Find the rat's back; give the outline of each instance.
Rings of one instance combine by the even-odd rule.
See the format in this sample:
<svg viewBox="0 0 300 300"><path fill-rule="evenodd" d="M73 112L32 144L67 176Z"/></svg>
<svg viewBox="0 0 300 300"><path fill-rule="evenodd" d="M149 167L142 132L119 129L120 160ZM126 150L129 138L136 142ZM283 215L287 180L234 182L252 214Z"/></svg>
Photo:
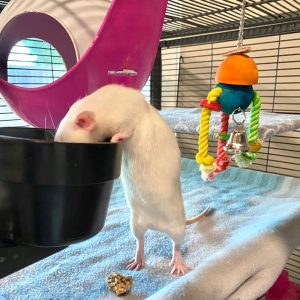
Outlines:
<svg viewBox="0 0 300 300"><path fill-rule="evenodd" d="M147 110L143 112L143 116L140 123L135 128L134 136L127 142L126 149L123 157L122 172L122 178L128 201L132 211L133 222L137 222L141 226L166 232L173 237L177 235L180 240L184 233L185 217L181 193L181 189L179 177L180 173L180 153L175 136L168 125L154 108L149 105Z"/></svg>

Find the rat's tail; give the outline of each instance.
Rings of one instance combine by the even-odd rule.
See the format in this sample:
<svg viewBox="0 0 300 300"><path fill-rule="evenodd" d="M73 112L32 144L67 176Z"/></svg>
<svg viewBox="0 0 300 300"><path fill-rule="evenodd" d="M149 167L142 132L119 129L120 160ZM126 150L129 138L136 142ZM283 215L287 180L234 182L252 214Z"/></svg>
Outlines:
<svg viewBox="0 0 300 300"><path fill-rule="evenodd" d="M207 208L198 215L192 218L188 219L187 219L185 224L188 225L190 225L196 222L202 218L202 217L206 216L211 209L211 208L209 205Z"/></svg>

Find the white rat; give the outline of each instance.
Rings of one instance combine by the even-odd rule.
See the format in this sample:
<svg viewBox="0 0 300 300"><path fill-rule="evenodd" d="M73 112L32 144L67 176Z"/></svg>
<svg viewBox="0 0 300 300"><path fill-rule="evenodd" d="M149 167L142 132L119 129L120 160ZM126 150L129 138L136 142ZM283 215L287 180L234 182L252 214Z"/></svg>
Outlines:
<svg viewBox="0 0 300 300"><path fill-rule="evenodd" d="M130 88L112 84L103 87L86 97L73 104L59 126L55 136L55 142L92 143L107 141L124 143L121 170L121 179L125 191L126 199L131 211L131 230L137 241L136 254L127 267L132 270L140 270L144 264L144 235L147 229L158 230L167 234L173 241L173 255L170 265L174 265L171 274L183 275L188 267L183 261L180 249L180 244L184 237L186 224L191 224L199 220L209 210L207 209L193 219L186 220L181 193L180 176L180 153L175 136L167 124L153 107L146 102L144 96L137 90Z"/></svg>

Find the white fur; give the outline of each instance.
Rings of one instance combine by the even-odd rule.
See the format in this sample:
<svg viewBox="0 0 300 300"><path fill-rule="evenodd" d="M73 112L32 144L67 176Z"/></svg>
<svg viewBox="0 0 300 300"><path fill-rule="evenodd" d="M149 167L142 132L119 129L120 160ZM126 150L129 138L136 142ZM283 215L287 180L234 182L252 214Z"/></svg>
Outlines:
<svg viewBox="0 0 300 300"><path fill-rule="evenodd" d="M109 85L100 89L83 99L75 103L62 121L56 133L55 140L61 142L92 143L103 141L107 137L111 137L115 134L121 133L126 137L122 159L121 178L125 191L126 199L131 210L131 226L133 233L136 237L142 236L148 228L157 230L167 233L178 244L184 236L185 226L185 218L179 178L180 166L180 152L173 132L155 109L147 103L141 93L133 89L115 85ZM79 113L86 110L94 112L96 119L96 129L90 132L74 126L74 120Z"/></svg>

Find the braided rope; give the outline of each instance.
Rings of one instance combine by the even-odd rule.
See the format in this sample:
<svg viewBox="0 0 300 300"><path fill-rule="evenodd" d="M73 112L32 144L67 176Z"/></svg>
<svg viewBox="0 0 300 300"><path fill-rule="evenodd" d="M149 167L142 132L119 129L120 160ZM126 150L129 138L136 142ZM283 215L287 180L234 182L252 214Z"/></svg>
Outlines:
<svg viewBox="0 0 300 300"><path fill-rule="evenodd" d="M249 145L252 144L259 144L259 150L261 146L261 142L258 140L259 132L259 115L261 107L261 102L259 94L256 92L254 92L254 96L252 102L251 114L249 127L248 140ZM242 153L235 155L235 160L238 166L242 168L246 168L247 167L257 158L257 154L249 151L249 152Z"/></svg>
<svg viewBox="0 0 300 300"><path fill-rule="evenodd" d="M214 163L214 158L210 155L208 155L208 146L209 128L209 124L211 113L211 109L207 108L208 107L203 107L201 116L200 121L200 126L198 142L198 152L196 155L196 160L198 164L201 164L205 166L212 167ZM218 87L213 89L209 92L207 96L207 100L212 102L217 100L222 91L222 89Z"/></svg>
<svg viewBox="0 0 300 300"><path fill-rule="evenodd" d="M217 153L217 157L216 162L217 168L216 172L221 172L225 170L226 170L229 165L230 161L224 149L224 147L226 144L226 140L219 138L218 142ZM220 132L222 133L226 133L228 132L229 122L228 123L230 115L222 112L221 115L221 121Z"/></svg>
<svg viewBox="0 0 300 300"><path fill-rule="evenodd" d="M200 130L198 142L198 152L196 155L196 160L198 164L203 164L209 166L213 164L214 163L214 159L212 156L208 155L208 145L209 127L209 123L211 114L211 110L208 108L204 107L202 110L200 125Z"/></svg>
<svg viewBox="0 0 300 300"><path fill-rule="evenodd" d="M260 97L257 92L254 92L254 97L252 102L251 115L249 127L248 141L249 143L253 143L258 139L259 131L258 132L259 126L259 115L261 107L261 102Z"/></svg>

